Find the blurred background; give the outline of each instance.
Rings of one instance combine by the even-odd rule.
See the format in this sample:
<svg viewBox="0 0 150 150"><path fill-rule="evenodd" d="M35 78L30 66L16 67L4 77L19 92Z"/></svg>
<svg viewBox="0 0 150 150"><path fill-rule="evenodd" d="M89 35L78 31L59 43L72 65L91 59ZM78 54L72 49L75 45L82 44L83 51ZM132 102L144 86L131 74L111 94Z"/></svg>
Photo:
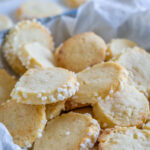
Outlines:
<svg viewBox="0 0 150 150"><path fill-rule="evenodd" d="M0 0L0 15L6 15L7 17L11 17L8 19L13 20L11 21L15 23L18 21L22 19L25 19L38 18L52 16L60 14L69 10L75 9L79 7L81 5L87 1L85 0L47 0ZM0 29L1 29L2 21L3 21L1 18L3 17L0 17Z"/></svg>

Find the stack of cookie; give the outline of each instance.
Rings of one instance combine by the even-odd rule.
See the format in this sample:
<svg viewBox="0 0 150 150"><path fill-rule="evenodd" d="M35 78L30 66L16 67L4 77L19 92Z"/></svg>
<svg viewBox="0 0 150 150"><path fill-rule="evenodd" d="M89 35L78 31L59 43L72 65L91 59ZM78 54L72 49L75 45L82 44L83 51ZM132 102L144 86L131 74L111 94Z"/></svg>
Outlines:
<svg viewBox="0 0 150 150"><path fill-rule="evenodd" d="M17 9L15 13L15 17L17 20L28 19L39 18L43 18L57 15L61 14L65 11L64 8L69 9L73 9L77 8L83 4L87 2L87 0L68 0L60 1L60 5L57 3L46 0L28 0L21 4L18 9Z"/></svg>
<svg viewBox="0 0 150 150"><path fill-rule="evenodd" d="M13 17L10 17L6 15L2 14L0 14L0 31L8 29L12 27L14 23L24 19L44 18L45 18L53 16L59 15L68 10L77 8L83 4L87 2L87 0L64 0L64 2L61 1L59 5L59 2L53 2L46 0L27 0L18 7L13 13ZM12 11L11 14L12 16Z"/></svg>
<svg viewBox="0 0 150 150"><path fill-rule="evenodd" d="M25 19L43 18L59 15L66 11L66 10L71 9L77 8L83 4L87 2L87 0L64 0L64 2L61 1L60 5L58 2L53 2L46 0L28 0L21 4L13 13L14 14L13 17L10 17L6 15L2 14L0 14L0 31L8 29L12 27L15 21L16 22Z"/></svg>
<svg viewBox="0 0 150 150"><path fill-rule="evenodd" d="M14 28L11 28L2 45L2 49L4 57L13 70L21 76L18 80L10 76L5 70L0 70L0 121L7 127L13 138L14 142L23 148L27 147L31 147L35 150L59 150L60 148L64 150L124 150L128 149L135 150L148 150L150 146L149 104L150 86L150 68L150 55L143 49L133 42L125 39L117 39L113 40L107 45L101 37L92 32L81 33L68 39L55 50L53 39L50 32L43 26L39 23L33 20L20 21Z"/></svg>

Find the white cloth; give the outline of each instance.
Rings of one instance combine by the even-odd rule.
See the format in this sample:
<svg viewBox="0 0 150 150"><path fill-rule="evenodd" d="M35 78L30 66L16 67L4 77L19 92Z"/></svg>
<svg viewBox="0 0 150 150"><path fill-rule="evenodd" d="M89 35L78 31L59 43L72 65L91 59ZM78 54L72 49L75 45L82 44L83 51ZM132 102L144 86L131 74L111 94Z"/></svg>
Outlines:
<svg viewBox="0 0 150 150"><path fill-rule="evenodd" d="M57 46L69 37L75 34L88 31L92 31L103 37L106 42L108 42L113 38L126 38L134 41L138 43L138 44L146 49L150 49L150 1L148 0L125 0L127 1L121 0L97 0L93 1L90 1L86 4L81 7L78 12L76 18L65 17L65 16L57 19L50 22L48 26L51 29Z"/></svg>

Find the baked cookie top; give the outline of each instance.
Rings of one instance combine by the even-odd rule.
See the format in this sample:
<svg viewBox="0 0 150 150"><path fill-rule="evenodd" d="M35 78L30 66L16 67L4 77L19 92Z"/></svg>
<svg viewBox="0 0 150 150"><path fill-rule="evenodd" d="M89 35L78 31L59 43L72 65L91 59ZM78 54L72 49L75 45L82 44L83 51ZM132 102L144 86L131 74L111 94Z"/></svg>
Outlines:
<svg viewBox="0 0 150 150"><path fill-rule="evenodd" d="M93 66L95 64L102 62L105 58L105 53L106 45L103 39L99 36L92 32L85 32L87 33L82 33L74 36L65 41L56 51L55 54L55 56L58 66L65 68L72 71L77 72L81 71L89 66Z"/></svg>
<svg viewBox="0 0 150 150"><path fill-rule="evenodd" d="M142 127L143 124L147 119L149 111L149 104L147 99L144 95L144 94L140 92L134 87L127 84L119 91L109 96L104 99L99 100L98 103L94 104L93 107L93 113L95 117L99 122L100 123L102 128L110 128L116 126L124 126L126 127L131 126L135 126Z"/></svg>
<svg viewBox="0 0 150 150"><path fill-rule="evenodd" d="M63 147L63 150L70 150L68 149L75 150L79 149L81 150L88 149L93 147L96 141L100 131L100 129L99 125L96 120L92 119L93 118L88 115L82 114L70 112L71 113L64 114L48 122L42 137L35 142L34 146L34 150L42 150L40 149L47 150L50 146L51 150L59 150L61 146L62 149ZM59 140L59 145L58 143Z"/></svg>
<svg viewBox="0 0 150 150"><path fill-rule="evenodd" d="M107 63L102 63L95 65L92 67L88 69L83 70L83 71L78 73L77 76L77 78L80 84L80 86L79 90L71 99L72 102L77 102L83 104L92 104L96 103L98 99L104 98L109 95L118 91L127 81L127 73L126 69L116 63L110 62L105 62Z"/></svg>
<svg viewBox="0 0 150 150"><path fill-rule="evenodd" d="M77 82L76 75L72 72L65 69L54 67L56 68L38 69L29 69L19 80L16 84L15 87L11 93L11 95L12 99L20 103L33 104L46 104L55 103L59 101L63 101L68 98L74 95L79 88L79 83Z"/></svg>
<svg viewBox="0 0 150 150"><path fill-rule="evenodd" d="M1 122L5 125L12 136L15 143L20 146L23 147L31 147L34 141L39 137L41 137L43 129L44 129L46 122L45 107L41 105L42 106L37 106L22 104L15 103L14 101L10 100L8 100L7 103L4 104L0 106L0 122Z"/></svg>
<svg viewBox="0 0 150 150"><path fill-rule="evenodd" d="M142 91L148 97L149 97L150 91L150 66L150 54L148 53L144 50L140 48L136 47L133 49L131 49L120 55L115 61L117 63L123 66L128 70L129 74L129 83L138 88L138 90Z"/></svg>

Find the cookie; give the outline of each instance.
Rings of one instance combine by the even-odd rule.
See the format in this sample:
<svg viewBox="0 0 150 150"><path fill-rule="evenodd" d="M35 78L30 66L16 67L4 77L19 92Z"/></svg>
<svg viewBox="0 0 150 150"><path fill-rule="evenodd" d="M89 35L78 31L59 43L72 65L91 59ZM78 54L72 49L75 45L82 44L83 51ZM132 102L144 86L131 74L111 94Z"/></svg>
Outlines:
<svg viewBox="0 0 150 150"><path fill-rule="evenodd" d="M92 116L93 116L93 112L92 107L83 107L85 108L80 108L72 110L72 112L74 112L84 114L88 114Z"/></svg>
<svg viewBox="0 0 150 150"><path fill-rule="evenodd" d="M150 112L149 110L148 117L145 124L144 124L142 128L145 129L146 129L150 130Z"/></svg>
<svg viewBox="0 0 150 150"><path fill-rule="evenodd" d="M1 122L6 126L13 138L14 143L22 147L31 147L34 141L39 137L41 137L42 132L45 126L46 122L45 107L41 105L42 106L37 106L22 104L15 103L14 101L10 100L8 102L3 105L0 106L0 122Z"/></svg>
<svg viewBox="0 0 150 150"><path fill-rule="evenodd" d="M107 63L102 63L95 65L92 67L88 69L86 69L81 72L80 71L77 75L77 78L80 84L80 86L79 90L71 99L72 102L84 104L92 104L96 103L99 99L104 98L120 90L120 89L127 81L127 72L122 66L112 62L105 62Z"/></svg>
<svg viewBox="0 0 150 150"><path fill-rule="evenodd" d="M16 72L20 74L23 74L26 70L26 69L22 64L19 59L17 54L19 50L22 45L31 42L38 42L44 46L48 49L53 50L54 46L53 40L48 30L43 26L39 23L35 21L31 21L27 20L26 21L22 21L18 23L15 27L10 30L3 43L2 48L3 53L8 63L13 69Z"/></svg>
<svg viewBox="0 0 150 150"><path fill-rule="evenodd" d="M63 102L59 102L52 104L47 104L46 107L46 114L47 120L53 119L54 118L60 115L63 110L65 110L65 101L61 101Z"/></svg>
<svg viewBox="0 0 150 150"><path fill-rule="evenodd" d="M55 55L58 55L60 49L62 48L63 44L62 42L55 50Z"/></svg>
<svg viewBox="0 0 150 150"><path fill-rule="evenodd" d="M63 150L76 150L80 149L81 150L88 149L93 147L96 141L99 134L100 129L99 125L96 120L92 119L93 118L88 115L82 114L70 112L71 113L64 114L52 120L48 121L47 125L43 134L42 138L41 138L37 140L36 141L34 145L34 150L46 150L49 148L51 148L51 150L60 150L60 148L63 148ZM57 144L58 142L59 140L59 144Z"/></svg>
<svg viewBox="0 0 150 150"><path fill-rule="evenodd" d="M50 16L54 16L62 13L63 11L61 7L55 3L47 1L37 0L39 1L29 1L25 2L17 9L16 13L16 17L18 20L25 19L42 18L48 17Z"/></svg>
<svg viewBox="0 0 150 150"><path fill-rule="evenodd" d="M144 123L143 129L145 129L150 130L150 121L148 121L145 125Z"/></svg>
<svg viewBox="0 0 150 150"><path fill-rule="evenodd" d="M26 69L35 68L47 68L54 67L55 62L53 54L50 50L44 47L44 46L37 42L32 42L34 43L30 43L22 45L22 46L18 52L18 57L21 62L23 66L25 66Z"/></svg>
<svg viewBox="0 0 150 150"><path fill-rule="evenodd" d="M92 32L85 32L87 33L82 33L74 36L65 41L57 50L55 54L55 56L58 66L62 67L75 72L79 72L88 67L88 66L92 66L95 64L102 62L105 58L105 53L106 45L103 39L99 36Z"/></svg>
<svg viewBox="0 0 150 150"><path fill-rule="evenodd" d="M109 96L104 99L99 100L98 103L94 104L93 106L93 110L94 118L96 118L99 122L100 123L102 128L111 128L115 126L125 126L123 127L133 126L142 127L143 124L147 119L149 111L149 104L147 99L144 95L144 94L140 92L134 87L127 84L119 91L118 91L110 96Z"/></svg>
<svg viewBox="0 0 150 150"><path fill-rule="evenodd" d="M98 150L98 145L97 144L94 146L95 147L89 150Z"/></svg>
<svg viewBox="0 0 150 150"><path fill-rule="evenodd" d="M143 129L145 129L150 130L150 121L147 122L147 123L143 125Z"/></svg>
<svg viewBox="0 0 150 150"><path fill-rule="evenodd" d="M87 2L87 0L65 0L66 5L69 7L73 8L77 8L83 4Z"/></svg>
<svg viewBox="0 0 150 150"><path fill-rule="evenodd" d="M137 88L142 92L148 97L149 97L150 91L150 77L149 79L150 73L150 54L143 50L143 49L136 47L135 48L128 51L127 51L119 56L115 61L117 63L123 66L128 70L129 74L129 83L131 84Z"/></svg>
<svg viewBox="0 0 150 150"><path fill-rule="evenodd" d="M99 140L99 150L149 150L150 144L150 131L146 130L141 130L134 127L127 127L129 128L123 127L119 127L112 129L108 129L104 130L104 132L100 135Z"/></svg>
<svg viewBox="0 0 150 150"><path fill-rule="evenodd" d="M12 99L20 103L33 104L48 104L55 103L61 101L63 101L70 97L74 95L79 88L79 83L77 82L76 75L72 72L65 69L54 67L56 68L38 69L29 69L19 80L16 84L15 87L11 93L11 95Z"/></svg>
<svg viewBox="0 0 150 150"><path fill-rule="evenodd" d="M68 99L65 104L65 111L70 111L76 109L82 108L88 106L90 106L90 104L85 104L87 103L83 104L79 103L81 102L77 103L79 102L75 102L71 99Z"/></svg>
<svg viewBox="0 0 150 150"><path fill-rule="evenodd" d="M108 45L106 52L106 60L109 60L113 58L114 57L116 57L120 54L127 50L129 49L127 48L133 48L137 46L138 45L134 42L126 39L115 39L111 40L111 41Z"/></svg>
<svg viewBox="0 0 150 150"><path fill-rule="evenodd" d="M10 98L10 94L15 85L16 81L16 79L8 74L4 69L0 69L0 105L3 103L5 103L7 99L8 100Z"/></svg>
<svg viewBox="0 0 150 150"><path fill-rule="evenodd" d="M2 15L0 13L0 31L5 30L12 27L13 26L13 22L12 21L8 16Z"/></svg>

